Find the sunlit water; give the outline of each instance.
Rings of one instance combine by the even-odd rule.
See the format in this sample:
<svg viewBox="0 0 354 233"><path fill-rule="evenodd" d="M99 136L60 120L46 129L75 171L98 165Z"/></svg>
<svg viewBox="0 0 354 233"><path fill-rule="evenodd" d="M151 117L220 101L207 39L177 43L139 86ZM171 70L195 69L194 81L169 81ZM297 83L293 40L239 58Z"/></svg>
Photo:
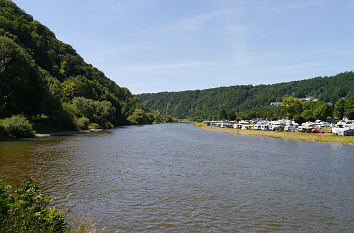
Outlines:
<svg viewBox="0 0 354 233"><path fill-rule="evenodd" d="M188 124L165 124L115 129L105 133L88 136L65 137L15 142L0 142L0 176L11 184L27 175L36 177L41 181L44 192L58 199L57 204L60 208L64 205L72 205L73 214L88 214L96 221L100 220L99 227L108 227L106 232L120 231L125 232L150 231L167 232L224 232L237 231L252 232L256 231L311 232L354 232L354 146L336 144L307 142L228 134L206 131ZM67 203L62 200L71 193Z"/></svg>

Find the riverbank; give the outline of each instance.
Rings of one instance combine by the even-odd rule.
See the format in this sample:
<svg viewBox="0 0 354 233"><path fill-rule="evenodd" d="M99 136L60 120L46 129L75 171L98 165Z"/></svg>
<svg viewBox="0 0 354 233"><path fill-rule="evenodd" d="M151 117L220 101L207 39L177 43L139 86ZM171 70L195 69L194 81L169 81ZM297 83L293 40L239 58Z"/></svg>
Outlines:
<svg viewBox="0 0 354 233"><path fill-rule="evenodd" d="M251 130L245 130L230 128L223 128L207 126L201 123L195 123L194 125L203 129L211 131L229 133L246 135L255 136L262 136L266 137L279 138L295 140L323 142L338 143L354 145L354 136L339 136L331 134L314 134L295 132L273 131Z"/></svg>
<svg viewBox="0 0 354 233"><path fill-rule="evenodd" d="M102 129L87 129L89 130L72 131L65 131L59 132L48 134L35 134L35 137L40 138L42 138L54 136L70 136L84 134L90 134L94 133L101 132L104 130Z"/></svg>

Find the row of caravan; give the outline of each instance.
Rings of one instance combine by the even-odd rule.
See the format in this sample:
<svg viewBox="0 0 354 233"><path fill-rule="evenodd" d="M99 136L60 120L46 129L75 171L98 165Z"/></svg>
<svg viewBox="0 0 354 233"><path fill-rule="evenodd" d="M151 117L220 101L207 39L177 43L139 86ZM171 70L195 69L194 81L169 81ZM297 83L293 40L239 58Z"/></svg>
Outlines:
<svg viewBox="0 0 354 233"><path fill-rule="evenodd" d="M204 121L204 123L208 126L218 127L225 128L231 128L247 130L253 129L254 130L264 130L269 131L267 130L276 131L280 131L295 132L295 130L298 126L298 124L293 121L288 120L268 121L265 120L259 121L240 120L242 121L236 122L238 121Z"/></svg>
<svg viewBox="0 0 354 233"><path fill-rule="evenodd" d="M354 124L352 123L348 124L350 123L340 121L332 128L331 132L340 136L354 136Z"/></svg>
<svg viewBox="0 0 354 233"><path fill-rule="evenodd" d="M204 121L203 123L209 126L225 128L231 128L247 130L254 130L277 131L295 132L296 131L306 133L326 133L320 129L326 127L332 127L332 130L329 130L328 133L332 133L341 136L349 136L354 135L354 123L347 121L348 122L340 121L335 124L331 124L320 120L316 120L315 122L307 122L300 125L294 121L288 120L279 120L275 121L261 120L242 120L238 122L236 121Z"/></svg>

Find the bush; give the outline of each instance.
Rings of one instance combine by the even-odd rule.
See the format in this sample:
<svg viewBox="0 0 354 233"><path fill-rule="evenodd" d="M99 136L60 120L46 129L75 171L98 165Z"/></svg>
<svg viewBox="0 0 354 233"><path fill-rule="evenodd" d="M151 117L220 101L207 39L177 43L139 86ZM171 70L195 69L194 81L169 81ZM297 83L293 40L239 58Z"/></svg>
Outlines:
<svg viewBox="0 0 354 233"><path fill-rule="evenodd" d="M39 185L31 178L27 178L13 191L10 186L0 184L0 232L20 232L18 233L27 232L65 232L69 229L69 225L67 222L66 217L67 216L53 208L48 207L50 200L43 197L39 189Z"/></svg>
<svg viewBox="0 0 354 233"><path fill-rule="evenodd" d="M106 122L104 125L104 129L109 129L114 128L114 125L110 122Z"/></svg>
<svg viewBox="0 0 354 233"><path fill-rule="evenodd" d="M127 118L130 123L131 124L136 125L151 124L153 121L153 119L150 119L148 115L150 115L142 109L135 109L135 111Z"/></svg>
<svg viewBox="0 0 354 233"><path fill-rule="evenodd" d="M78 111L79 114L87 118L92 122L96 122L105 128L113 128L113 124L116 120L116 116L115 115L116 109L112 104L111 102L107 101L95 101L91 99L87 99L83 97L76 97L72 100L73 104L72 104Z"/></svg>
<svg viewBox="0 0 354 233"><path fill-rule="evenodd" d="M90 129L99 129L100 127L100 125L96 123L90 123L88 127Z"/></svg>
<svg viewBox="0 0 354 233"><path fill-rule="evenodd" d="M85 117L80 117L82 118L78 118L76 122L77 128L81 130L86 129L88 129L90 123L89 119Z"/></svg>
<svg viewBox="0 0 354 233"><path fill-rule="evenodd" d="M32 137L34 136L35 132L32 127L32 125L24 116L20 115L15 115L10 118L7 118L3 120L2 125L5 131L9 136L21 138Z"/></svg>

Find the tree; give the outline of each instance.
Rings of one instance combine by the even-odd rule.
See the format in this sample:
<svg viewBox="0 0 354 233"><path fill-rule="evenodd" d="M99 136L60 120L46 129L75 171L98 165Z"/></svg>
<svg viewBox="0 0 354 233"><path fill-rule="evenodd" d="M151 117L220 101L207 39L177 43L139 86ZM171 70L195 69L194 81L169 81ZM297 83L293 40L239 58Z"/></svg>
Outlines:
<svg viewBox="0 0 354 233"><path fill-rule="evenodd" d="M290 119L294 119L294 117L301 114L302 112L302 103L300 99L289 96L290 97L285 97L283 98L283 102L282 109L284 114Z"/></svg>
<svg viewBox="0 0 354 233"><path fill-rule="evenodd" d="M93 122L96 122L105 128L113 128L113 127L117 121L116 117L115 116L115 109L109 101L103 100L105 101L94 101L94 105L96 110L96 112L93 119Z"/></svg>
<svg viewBox="0 0 354 233"><path fill-rule="evenodd" d="M354 120L354 95L351 96L347 98L346 97L345 110L345 116L352 120Z"/></svg>
<svg viewBox="0 0 354 233"><path fill-rule="evenodd" d="M304 109L302 113L301 112L301 117L306 121L315 121L316 118L314 117L313 110L311 109Z"/></svg>
<svg viewBox="0 0 354 233"><path fill-rule="evenodd" d="M76 83L72 80L70 79L68 79L61 83L62 88L63 96L65 102L69 102L75 97L81 96L79 94L79 88Z"/></svg>
<svg viewBox="0 0 354 233"><path fill-rule="evenodd" d="M72 102L73 102L73 106L75 106L79 112L79 114L77 114L82 116L80 117L85 117L89 119L89 121L93 123L97 123L101 126L105 128L111 128L115 125L117 125L117 118L115 114L116 110L114 106L108 101L95 101L91 99L87 99L83 97L75 97Z"/></svg>
<svg viewBox="0 0 354 233"><path fill-rule="evenodd" d="M37 125L38 119L43 114L49 117L45 120L51 130L60 125L68 125L56 121L63 116L69 116L62 106L62 101L70 103L74 97L83 97L97 101L109 101L115 109L115 125L129 124L126 118L135 110L135 105L138 101L127 88L121 88L114 82L106 77L103 72L89 64L85 63L84 59L69 45L57 40L53 32L19 8L13 2L0 0L0 38L0 117L8 117L14 114L25 114L31 121L35 120ZM61 130L72 130L71 129L59 129ZM53 80L46 80L48 77Z"/></svg>
<svg viewBox="0 0 354 233"><path fill-rule="evenodd" d="M235 109L231 109L227 114L227 118L230 120L232 120L232 121L236 119L237 116L236 113Z"/></svg>
<svg viewBox="0 0 354 233"><path fill-rule="evenodd" d="M4 117L16 114L34 115L42 112L42 102L44 98L43 94L45 93L46 85L44 79L29 54L12 40L4 37L0 37L0 107L1 109L0 116Z"/></svg>
<svg viewBox="0 0 354 233"><path fill-rule="evenodd" d="M219 119L222 120L226 120L227 118L227 114L225 110L223 109L220 113Z"/></svg>
<svg viewBox="0 0 354 233"><path fill-rule="evenodd" d="M337 101L334 108L334 114L333 112L334 117L339 119L343 119L345 113L345 109L346 103L345 99L341 99Z"/></svg>
<svg viewBox="0 0 354 233"><path fill-rule="evenodd" d="M315 102L315 107L313 111L313 115L316 120L321 120L326 121L330 117L333 115L333 110L332 105L319 101L317 102Z"/></svg>
<svg viewBox="0 0 354 233"><path fill-rule="evenodd" d="M136 109L128 118L129 122L134 125L136 125L147 124L152 123L147 114L143 109Z"/></svg>
<svg viewBox="0 0 354 233"><path fill-rule="evenodd" d="M255 86L247 85L242 85L226 87L214 88L196 91L167 92L143 94L136 95L144 105L148 107L161 112L166 112L176 118L187 118L196 119L200 118L207 119L220 119L220 113L223 108L227 112L234 108L238 114L247 110L261 112L268 112L274 110L276 118L288 117L285 110L281 116L274 108L282 108L269 105L273 102L280 102L284 96L292 96L300 98L309 96L313 96L321 101L334 103L339 99L354 94L354 72L346 72L329 77L317 77L305 80L267 85L259 85Z"/></svg>

